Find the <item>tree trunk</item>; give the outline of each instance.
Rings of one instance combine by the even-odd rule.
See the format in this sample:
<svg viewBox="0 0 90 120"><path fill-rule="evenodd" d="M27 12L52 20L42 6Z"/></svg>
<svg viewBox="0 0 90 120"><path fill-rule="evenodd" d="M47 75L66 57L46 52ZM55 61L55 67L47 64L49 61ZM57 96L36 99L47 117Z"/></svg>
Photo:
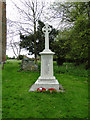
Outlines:
<svg viewBox="0 0 90 120"><path fill-rule="evenodd" d="M33 8L33 12L34 24L34 50L35 60L35 64L37 64L37 57L36 44L36 25L35 12Z"/></svg>
<svg viewBox="0 0 90 120"><path fill-rule="evenodd" d="M36 23L34 23L34 48L35 60L35 64L37 64L37 58L36 45Z"/></svg>

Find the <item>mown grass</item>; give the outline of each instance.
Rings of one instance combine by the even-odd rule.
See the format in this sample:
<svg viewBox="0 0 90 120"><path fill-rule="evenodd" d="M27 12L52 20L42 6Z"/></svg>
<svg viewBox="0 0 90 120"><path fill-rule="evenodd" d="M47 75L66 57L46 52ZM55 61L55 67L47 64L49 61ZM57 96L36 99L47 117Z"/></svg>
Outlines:
<svg viewBox="0 0 90 120"><path fill-rule="evenodd" d="M63 72L65 73L59 72L59 69L55 63L54 64L54 73L60 84L62 84L62 85L65 90L65 92L61 93L52 93L54 94L46 93L28 92L30 88L30 87L38 78L40 74L39 72L23 72L25 71L18 72L18 71L20 68L20 60L19 62L15 61L8 61L5 65L2 76L3 77L2 86L3 89L2 94L3 95L2 98L3 99L2 106L3 106L2 113L3 111L2 117L5 118L87 118L88 116L88 85L86 72L84 76L78 74L78 75L73 71L72 70L73 74L71 74L68 72ZM77 69L72 69L75 70Z"/></svg>

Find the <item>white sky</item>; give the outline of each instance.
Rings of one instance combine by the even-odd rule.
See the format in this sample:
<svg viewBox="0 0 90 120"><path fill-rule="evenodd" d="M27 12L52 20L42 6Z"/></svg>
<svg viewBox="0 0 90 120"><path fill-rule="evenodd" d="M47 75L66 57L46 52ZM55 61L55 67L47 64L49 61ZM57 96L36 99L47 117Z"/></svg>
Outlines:
<svg viewBox="0 0 90 120"><path fill-rule="evenodd" d="M17 10L14 6L11 1L11 0L7 0L6 1L6 13L7 19L14 20L12 21L17 21L18 20L20 16L18 15L18 11ZM11 57L15 56L11 47L8 46L11 39L13 38L15 42L20 40L19 35L11 37L8 37L9 34L7 34L7 47L6 54L10 57ZM15 34L17 30L16 29L14 25L11 29L11 27L9 28L7 24L7 29L10 29L8 30L12 29ZM28 51L26 51L25 49L21 51L21 54L27 55ZM49 2L47 4L47 6L55 0L45 0L45 2ZM13 2L17 1L16 4L17 2L17 6L19 4L20 6L20 0L13 0L12 1L15 1ZM28 57L33 57L29 55ZM38 1L42 1L44 0L40 0ZM53 24L49 23L50 24L52 25ZM55 22L54 21L54 23L55 23Z"/></svg>
<svg viewBox="0 0 90 120"><path fill-rule="evenodd" d="M20 15L19 17L18 12L17 10L12 3L11 0L7 0L6 1L6 13L7 19L13 20L16 21L20 19ZM8 47L8 44L13 37L14 41L16 41L16 42L20 40L20 39L19 35L13 36L12 37L8 37L8 34L7 37L7 49L6 54L10 57L11 57L15 56L11 47ZM58 26L58 21L56 20L55 22L55 20L51 22L47 21L47 22L55 28L59 27ZM47 6L46 4L47 8L49 4L55 2L53 1L57 2L55 1L61 1L61 2L64 0L45 0L46 3L47 1ZM12 29L14 33L15 35L16 33L18 30L17 31L16 26L11 27L9 28L7 25L7 29L9 29L9 30ZM27 55L28 52L26 50L22 50L21 54ZM12 0L13 1L15 2L16 1L17 5L21 5L20 2L20 0ZM76 2L77 1L79 2L80 1L89 1L87 0L73 0L71 0ZM44 15L47 15L46 18L47 16L48 18L48 14L51 14L50 11L48 11L46 10L47 13ZM61 25L61 30L63 27L63 25ZM40 0L38 1L42 1L44 0ZM30 57L29 55L28 57Z"/></svg>

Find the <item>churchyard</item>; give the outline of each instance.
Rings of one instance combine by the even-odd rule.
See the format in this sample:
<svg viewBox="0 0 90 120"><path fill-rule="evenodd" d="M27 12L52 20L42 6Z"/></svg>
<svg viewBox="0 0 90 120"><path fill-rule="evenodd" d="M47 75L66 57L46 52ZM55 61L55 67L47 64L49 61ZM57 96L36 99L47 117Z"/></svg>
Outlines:
<svg viewBox="0 0 90 120"><path fill-rule="evenodd" d="M4 67L3 72L3 79L2 90L3 88L2 97L2 101L3 99L2 106L2 114L3 118L88 118L88 87L87 70L85 70L85 66L84 65L78 66L77 67L72 63L63 63L63 65L62 66L58 66L54 60L54 68L53 65L53 56L55 53L50 50L49 47L49 34L51 31L50 25L46 24L45 25L42 29L45 35L45 48L41 53L40 51L41 59L37 65L39 70L32 71L31 69L34 65L34 63L29 61L30 60L24 58L24 61L23 68L21 71L21 61L15 60L11 61L7 61L7 62ZM31 68L26 71L22 70L27 68ZM49 89L55 90L53 91L49 91ZM42 89L46 91L41 91ZM54 69L54 74L53 71L53 67Z"/></svg>
<svg viewBox="0 0 90 120"><path fill-rule="evenodd" d="M25 71L23 71L19 72L20 68L20 65L21 61L13 60L8 60L5 65L2 73L2 102L2 117L5 118L87 118L88 116L88 79L87 70L84 69L84 65L82 65L75 67L73 63L64 63L63 66L58 67L55 61L54 62L54 74L56 78L63 87L64 88L64 92L51 93L45 92L46 93L39 92L41 93L34 91L36 92L29 92L30 87L33 85L40 75L40 70L35 72ZM38 63L40 67L40 62L38 62ZM68 66L66 70L66 65Z"/></svg>
<svg viewBox="0 0 90 120"><path fill-rule="evenodd" d="M20 5L20 9L17 3L13 5L19 10L20 18L27 18L19 23L19 19L16 21L11 20L8 21L9 29L10 30L10 26L12 27L11 23L15 23L14 26L17 25L16 32L18 29L19 40L16 42L13 40L14 32L10 31L8 32L12 33L12 37L8 46L12 48L15 55L16 59L11 60L7 60L4 62L0 62L1 64L4 63L2 69L2 118L9 118L13 119L26 118L30 119L35 118L57 118L55 119L64 118L68 118L73 120L77 120L79 118L88 119L88 72L89 68L88 63L88 52L89 30L89 2L81 3L66 3L54 2L51 7L49 6L50 10L50 14L44 18L46 23L41 19L44 12L42 10L46 4L39 4L43 6L38 10L39 5L37 1L34 1L22 2L22 4L27 6ZM34 60L30 61L28 57L21 54L21 49L27 50L29 56L34 55ZM58 19L58 22L56 26L54 26L54 23L50 22L48 17L53 18L53 22L55 22L54 19ZM22 61L19 59L20 55L24 56L22 59ZM15 46L17 51L15 54ZM52 16L50 17L51 12ZM27 24L27 26L23 25ZM57 18L60 17L60 19Z"/></svg>

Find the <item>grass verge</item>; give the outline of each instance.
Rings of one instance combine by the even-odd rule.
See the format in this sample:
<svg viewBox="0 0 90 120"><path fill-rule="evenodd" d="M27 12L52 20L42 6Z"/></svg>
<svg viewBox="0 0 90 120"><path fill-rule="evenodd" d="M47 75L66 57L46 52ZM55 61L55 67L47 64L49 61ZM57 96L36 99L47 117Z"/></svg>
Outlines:
<svg viewBox="0 0 90 120"><path fill-rule="evenodd" d="M20 68L20 60L19 62L15 61L8 61L5 65L2 76L3 79L2 84L2 101L3 99L2 105L3 109L2 110L2 117L5 118L87 118L88 116L88 84L87 80L88 80L86 76L79 76L72 74L64 74L56 72L55 75L59 82L64 87L65 91L64 93L52 93L54 94L46 93L28 92L28 91L30 87L38 78L40 74L39 72L27 72L21 71L23 72L18 72L18 71ZM55 64L54 67L56 67Z"/></svg>

